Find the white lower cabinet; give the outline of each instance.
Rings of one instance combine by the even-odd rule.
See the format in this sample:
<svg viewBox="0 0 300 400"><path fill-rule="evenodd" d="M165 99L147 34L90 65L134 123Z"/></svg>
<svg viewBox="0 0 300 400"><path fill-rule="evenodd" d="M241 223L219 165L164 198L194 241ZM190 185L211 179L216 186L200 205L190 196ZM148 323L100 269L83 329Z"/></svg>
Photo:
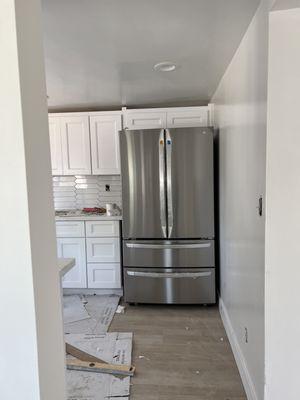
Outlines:
<svg viewBox="0 0 300 400"><path fill-rule="evenodd" d="M121 288L120 241L120 234L119 221L104 220L102 221L85 221L61 220L56 222L56 226L58 257L71 258L75 258L75 266L65 276L63 280L63 288L69 288L111 289Z"/></svg>
<svg viewBox="0 0 300 400"><path fill-rule="evenodd" d="M75 258L75 266L64 276L62 284L64 288L87 288L86 258L85 238L58 238L57 243L58 257L69 258Z"/></svg>
<svg viewBox="0 0 300 400"><path fill-rule="evenodd" d="M87 250L87 262L100 262L109 263L120 262L120 242L119 238L86 238Z"/></svg>
<svg viewBox="0 0 300 400"><path fill-rule="evenodd" d="M92 237L90 238L97 237L119 237L119 221L113 221L107 220L109 221L86 221L85 225L86 227L86 236L87 238Z"/></svg>
<svg viewBox="0 0 300 400"><path fill-rule="evenodd" d="M121 278L120 263L87 263L88 288L101 288L105 289L110 288L121 288Z"/></svg>
<svg viewBox="0 0 300 400"><path fill-rule="evenodd" d="M56 224L56 234L57 238L63 237L66 238L71 238L75 237L76 238L85 237L85 231L84 222L82 221L57 221Z"/></svg>

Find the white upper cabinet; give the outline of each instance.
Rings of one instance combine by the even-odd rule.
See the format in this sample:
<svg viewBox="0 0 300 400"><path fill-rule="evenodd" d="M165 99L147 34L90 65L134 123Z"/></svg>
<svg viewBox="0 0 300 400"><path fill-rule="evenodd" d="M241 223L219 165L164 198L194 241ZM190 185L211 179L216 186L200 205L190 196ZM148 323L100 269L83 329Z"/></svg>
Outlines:
<svg viewBox="0 0 300 400"><path fill-rule="evenodd" d="M122 128L122 118L121 114L110 114L95 115L90 117L91 143L92 167L92 174L109 175L120 174L120 165L119 142L119 132Z"/></svg>
<svg viewBox="0 0 300 400"><path fill-rule="evenodd" d="M184 108L177 110L171 110L167 112L167 128L188 127L197 127L208 126L210 125L209 118L209 112L208 107L197 107L193 108Z"/></svg>
<svg viewBox="0 0 300 400"><path fill-rule="evenodd" d="M69 116L61 117L61 127L62 147L63 169L63 175L90 175L91 173L90 135L89 128L89 117L85 115L80 116Z"/></svg>
<svg viewBox="0 0 300 400"><path fill-rule="evenodd" d="M179 107L155 109L123 109L122 111L100 112L66 113L49 115L49 128L51 151L52 175L117 175L121 174L120 165L119 132L122 128L122 116L124 128L129 130L150 129L159 129L183 127L192 127L213 126L213 104L201 107Z"/></svg>
<svg viewBox="0 0 300 400"><path fill-rule="evenodd" d="M49 131L50 141L51 159L52 171L52 175L63 175L62 152L61 134L60 123L60 118L58 117L49 117Z"/></svg>
<svg viewBox="0 0 300 400"><path fill-rule="evenodd" d="M167 115L165 111L157 111L153 110L138 110L130 111L132 110L125 111L125 124L124 122L125 129L134 130L145 129L149 129L166 128L166 121Z"/></svg>
<svg viewBox="0 0 300 400"><path fill-rule="evenodd" d="M199 106L195 107L182 107L158 109L129 109L124 110L124 123L125 129L137 130L140 129L158 129L184 127L196 127L209 126L211 125L210 116L210 108L206 106L202 107Z"/></svg>

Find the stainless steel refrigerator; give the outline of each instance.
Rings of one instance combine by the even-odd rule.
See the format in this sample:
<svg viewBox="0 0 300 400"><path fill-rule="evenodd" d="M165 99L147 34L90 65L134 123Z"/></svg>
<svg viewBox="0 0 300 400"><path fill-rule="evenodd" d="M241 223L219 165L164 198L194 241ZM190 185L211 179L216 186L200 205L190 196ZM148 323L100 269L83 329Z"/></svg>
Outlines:
<svg viewBox="0 0 300 400"><path fill-rule="evenodd" d="M214 182L213 159L213 132L211 128L186 128L139 130L125 130L120 133L123 213L122 237L123 247L124 298L126 302L146 303L187 304L216 303L215 274L214 223Z"/></svg>

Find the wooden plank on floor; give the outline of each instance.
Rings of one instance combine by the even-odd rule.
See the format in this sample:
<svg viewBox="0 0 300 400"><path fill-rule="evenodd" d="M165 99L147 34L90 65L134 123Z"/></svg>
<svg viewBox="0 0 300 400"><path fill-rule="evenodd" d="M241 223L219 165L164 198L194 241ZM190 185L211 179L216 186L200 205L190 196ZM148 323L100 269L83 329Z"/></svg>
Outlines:
<svg viewBox="0 0 300 400"><path fill-rule="evenodd" d="M135 366L120 365L104 363L92 362L88 362L75 359L67 359L67 369L72 370L82 371L89 372L106 373L116 375L129 376L133 376L135 371Z"/></svg>
<svg viewBox="0 0 300 400"><path fill-rule="evenodd" d="M86 352L66 342L65 344L66 346L66 353L71 355L82 361L89 362L95 362L104 364L108 364L107 362Z"/></svg>

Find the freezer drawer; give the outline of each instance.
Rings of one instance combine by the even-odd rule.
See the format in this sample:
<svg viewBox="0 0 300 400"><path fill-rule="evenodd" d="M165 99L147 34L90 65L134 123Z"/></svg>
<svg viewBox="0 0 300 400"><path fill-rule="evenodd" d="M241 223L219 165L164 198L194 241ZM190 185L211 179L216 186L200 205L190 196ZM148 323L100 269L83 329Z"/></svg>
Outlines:
<svg viewBox="0 0 300 400"><path fill-rule="evenodd" d="M137 240L127 240L123 242L123 265L127 267L146 267L169 268L188 268L211 267L215 267L214 248L214 240L174 240L170 241L158 240Z"/></svg>
<svg viewBox="0 0 300 400"><path fill-rule="evenodd" d="M124 297L126 302L149 303L172 304L211 304L216 302L215 277L215 268L191 269L178 269L140 268L124 268Z"/></svg>

